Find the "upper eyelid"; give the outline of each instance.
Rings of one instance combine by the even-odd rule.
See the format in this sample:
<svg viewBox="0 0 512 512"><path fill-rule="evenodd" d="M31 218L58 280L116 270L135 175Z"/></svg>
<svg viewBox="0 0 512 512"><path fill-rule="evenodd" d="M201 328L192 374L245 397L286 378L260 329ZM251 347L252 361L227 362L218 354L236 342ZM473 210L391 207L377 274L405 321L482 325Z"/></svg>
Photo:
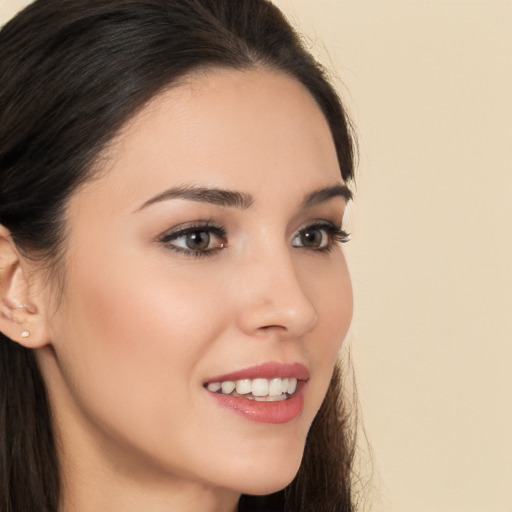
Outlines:
<svg viewBox="0 0 512 512"><path fill-rule="evenodd" d="M293 233L292 240L296 237L302 233L300 232L306 231L309 229L322 229L329 232L331 235L336 233L340 233L348 235L343 229L343 227L331 221L323 221L320 222L308 224L300 228Z"/></svg>
<svg viewBox="0 0 512 512"><path fill-rule="evenodd" d="M190 232L199 231L203 230L226 234L227 230L224 226L215 223L211 220L202 220L200 221L196 221L186 222L168 229L162 233L157 237L160 239L172 237L177 237ZM294 235L305 229L313 227L333 227L337 229L342 229L341 223L332 219L320 218L316 218L304 223L293 231Z"/></svg>
<svg viewBox="0 0 512 512"><path fill-rule="evenodd" d="M226 232L225 228L219 225L213 223L213 222L209 220L207 221L195 221L183 223L179 225L173 227L166 230L158 236L159 239L168 238L174 236L178 237L184 234L191 232L204 230L205 231L215 231L224 233Z"/></svg>
<svg viewBox="0 0 512 512"><path fill-rule="evenodd" d="M299 228L294 231L294 233L298 233L303 230L314 227L318 227L320 228L325 227L338 229L342 229L341 223L337 221L332 220L323 218L319 218L302 224Z"/></svg>

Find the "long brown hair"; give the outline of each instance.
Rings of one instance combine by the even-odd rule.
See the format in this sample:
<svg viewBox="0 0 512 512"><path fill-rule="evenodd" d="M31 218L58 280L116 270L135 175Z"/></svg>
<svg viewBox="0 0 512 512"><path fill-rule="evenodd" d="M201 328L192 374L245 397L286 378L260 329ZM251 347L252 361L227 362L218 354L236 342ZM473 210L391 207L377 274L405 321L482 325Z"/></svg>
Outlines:
<svg viewBox="0 0 512 512"><path fill-rule="evenodd" d="M215 67L242 69L264 67L281 71L297 79L309 90L329 123L343 179L347 182L354 176L353 140L344 108L321 66L313 59L281 12L267 0L37 0L14 18L0 32L0 223L9 229L17 246L26 254L44 260L50 269L56 269L65 247L64 212L66 202L79 185L91 177L96 158L126 122L156 94L194 70ZM7 512L55 512L59 508L60 485L58 457L52 430L51 407L33 353L0 334L0 510ZM348 415L344 412L340 376L336 368L327 396L308 434L302 466L292 484L274 495L258 497L242 496L240 511L352 511L351 476L354 443Z"/></svg>

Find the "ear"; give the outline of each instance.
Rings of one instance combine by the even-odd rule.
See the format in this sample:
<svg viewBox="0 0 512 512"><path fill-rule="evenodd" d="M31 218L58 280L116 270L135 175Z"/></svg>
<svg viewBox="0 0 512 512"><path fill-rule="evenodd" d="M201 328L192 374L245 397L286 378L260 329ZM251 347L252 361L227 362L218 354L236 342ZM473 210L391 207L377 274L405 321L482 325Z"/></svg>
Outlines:
<svg viewBox="0 0 512 512"><path fill-rule="evenodd" d="M49 343L42 304L38 304L42 299L33 293L30 280L34 270L32 265L22 256L12 239L11 232L0 224L0 331L10 339L27 348L41 348Z"/></svg>

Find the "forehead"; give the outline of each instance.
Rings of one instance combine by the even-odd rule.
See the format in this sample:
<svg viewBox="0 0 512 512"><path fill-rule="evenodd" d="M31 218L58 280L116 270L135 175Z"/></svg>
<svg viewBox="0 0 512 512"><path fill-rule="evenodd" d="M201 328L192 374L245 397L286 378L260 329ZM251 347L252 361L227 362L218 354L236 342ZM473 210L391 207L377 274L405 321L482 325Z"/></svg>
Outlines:
<svg viewBox="0 0 512 512"><path fill-rule="evenodd" d="M165 91L143 108L121 131L111 145L103 160L106 172L100 181L104 187L111 181L114 188L130 196L150 195L170 186L196 184L221 187L256 193L271 182L277 187L309 189L342 181L330 130L320 109L313 98L301 83L284 74L260 69L246 71L216 70L191 76L175 87Z"/></svg>

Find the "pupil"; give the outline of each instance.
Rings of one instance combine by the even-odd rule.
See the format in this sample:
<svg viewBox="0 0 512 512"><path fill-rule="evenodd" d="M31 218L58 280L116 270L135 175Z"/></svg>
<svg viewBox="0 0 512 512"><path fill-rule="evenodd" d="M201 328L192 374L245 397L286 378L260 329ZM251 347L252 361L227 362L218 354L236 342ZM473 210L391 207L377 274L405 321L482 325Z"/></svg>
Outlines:
<svg viewBox="0 0 512 512"><path fill-rule="evenodd" d="M197 231L199 232L194 232L187 235L186 244L189 249L196 250L204 250L208 248L210 241L210 234L204 231Z"/></svg>
<svg viewBox="0 0 512 512"><path fill-rule="evenodd" d="M322 234L320 230L314 230L305 232L301 236L301 242L303 246L310 247L320 247L322 240Z"/></svg>

